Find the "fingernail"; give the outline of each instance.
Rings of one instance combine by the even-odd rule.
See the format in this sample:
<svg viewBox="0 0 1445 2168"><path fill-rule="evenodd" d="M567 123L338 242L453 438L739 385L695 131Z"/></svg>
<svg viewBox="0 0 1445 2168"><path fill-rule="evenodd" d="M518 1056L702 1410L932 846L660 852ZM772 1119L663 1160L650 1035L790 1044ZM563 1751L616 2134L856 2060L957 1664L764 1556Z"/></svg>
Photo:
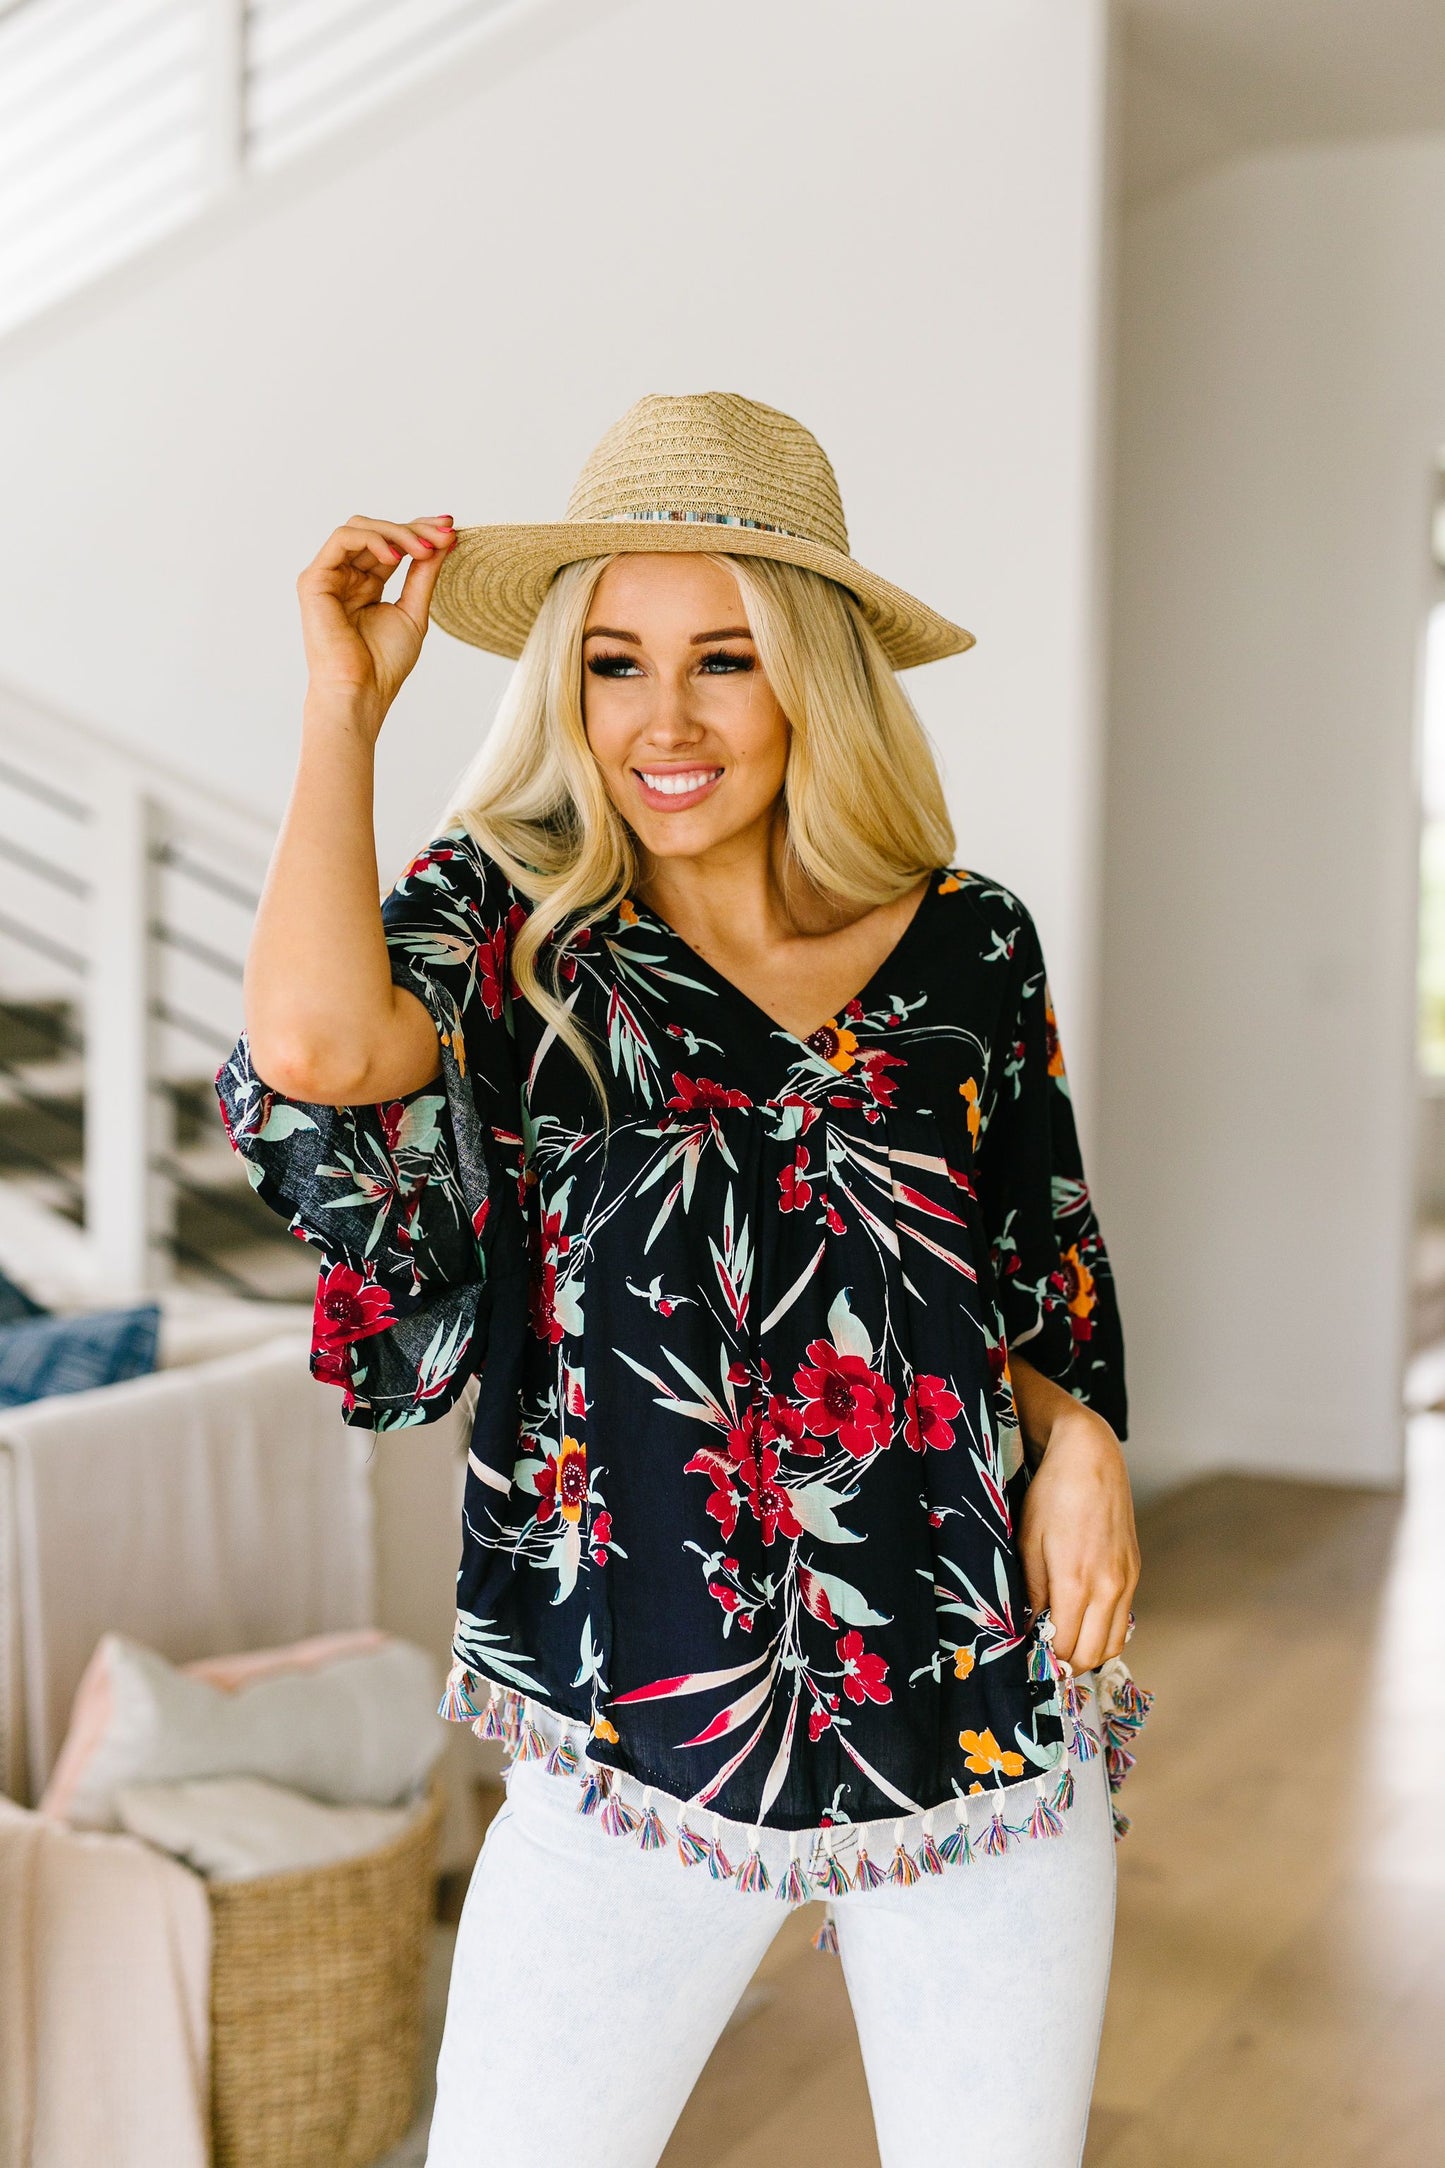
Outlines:
<svg viewBox="0 0 1445 2168"><path fill-rule="evenodd" d="M437 515L438 524L453 525L454 521L452 515Z"/></svg>

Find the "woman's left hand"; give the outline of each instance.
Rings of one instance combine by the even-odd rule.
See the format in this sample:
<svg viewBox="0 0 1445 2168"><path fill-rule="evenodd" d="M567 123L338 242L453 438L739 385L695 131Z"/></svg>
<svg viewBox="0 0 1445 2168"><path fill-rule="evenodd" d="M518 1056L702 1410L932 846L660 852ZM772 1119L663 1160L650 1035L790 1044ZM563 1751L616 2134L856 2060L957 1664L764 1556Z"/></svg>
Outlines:
<svg viewBox="0 0 1445 2168"><path fill-rule="evenodd" d="M1054 1627L1053 1650L1077 1672L1091 1671L1123 1650L1141 1567L1129 1479L1121 1447L1108 1422L1016 1356L1011 1363L1015 1396L1026 1440L1042 1449L1023 1504L1018 1534L1029 1602L1036 1614L1047 1608Z"/></svg>

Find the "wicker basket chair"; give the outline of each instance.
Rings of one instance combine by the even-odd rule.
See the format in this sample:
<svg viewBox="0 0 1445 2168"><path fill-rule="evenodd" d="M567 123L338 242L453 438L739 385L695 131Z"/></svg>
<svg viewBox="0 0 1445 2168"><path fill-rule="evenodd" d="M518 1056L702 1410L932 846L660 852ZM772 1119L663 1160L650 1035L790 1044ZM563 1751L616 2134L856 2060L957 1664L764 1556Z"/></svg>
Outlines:
<svg viewBox="0 0 1445 2168"><path fill-rule="evenodd" d="M323 1867L209 1886L212 1920L212 2120L214 2168L367 2168L406 2134L418 2103L427 1960L435 1905L435 1860L446 1795L436 1775L400 1835L372 1853Z"/></svg>

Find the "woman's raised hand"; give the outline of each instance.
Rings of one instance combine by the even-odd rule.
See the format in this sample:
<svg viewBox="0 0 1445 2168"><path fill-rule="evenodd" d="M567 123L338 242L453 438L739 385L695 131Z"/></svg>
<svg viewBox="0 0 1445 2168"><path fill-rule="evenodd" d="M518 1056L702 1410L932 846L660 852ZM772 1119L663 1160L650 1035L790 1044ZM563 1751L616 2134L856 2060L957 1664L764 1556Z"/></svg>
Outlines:
<svg viewBox="0 0 1445 2168"><path fill-rule="evenodd" d="M397 523L357 515L333 532L297 579L311 696L343 702L377 732L394 698L416 661L428 626L431 596L439 568L455 538L450 514ZM412 559L396 602L381 601L384 584L407 556Z"/></svg>

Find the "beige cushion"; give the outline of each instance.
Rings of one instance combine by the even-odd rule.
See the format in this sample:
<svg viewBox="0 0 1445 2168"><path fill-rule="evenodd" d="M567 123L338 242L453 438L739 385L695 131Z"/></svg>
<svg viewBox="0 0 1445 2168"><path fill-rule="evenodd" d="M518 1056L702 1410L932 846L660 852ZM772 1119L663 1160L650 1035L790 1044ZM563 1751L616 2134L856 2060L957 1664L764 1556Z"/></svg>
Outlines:
<svg viewBox="0 0 1445 2168"><path fill-rule="evenodd" d="M168 1784L124 1785L116 1792L116 1811L123 1827L214 1879L237 1880L308 1867L319 1867L373 1851L399 1835L415 1811L412 1806L384 1807L326 1804L296 1790L256 1777L217 1777Z"/></svg>
<svg viewBox="0 0 1445 2168"><path fill-rule="evenodd" d="M79 1827L118 1828L117 1795L122 1787L239 1776L262 1778L334 1804L392 1806L416 1793L444 1747L447 1726L437 1712L441 1669L429 1653L404 1640L367 1631L354 1637L334 1637L234 1659L212 1659L184 1668L120 1634L103 1635L76 1695L69 1730L39 1810ZM245 1683L217 1684L205 1672Z"/></svg>

